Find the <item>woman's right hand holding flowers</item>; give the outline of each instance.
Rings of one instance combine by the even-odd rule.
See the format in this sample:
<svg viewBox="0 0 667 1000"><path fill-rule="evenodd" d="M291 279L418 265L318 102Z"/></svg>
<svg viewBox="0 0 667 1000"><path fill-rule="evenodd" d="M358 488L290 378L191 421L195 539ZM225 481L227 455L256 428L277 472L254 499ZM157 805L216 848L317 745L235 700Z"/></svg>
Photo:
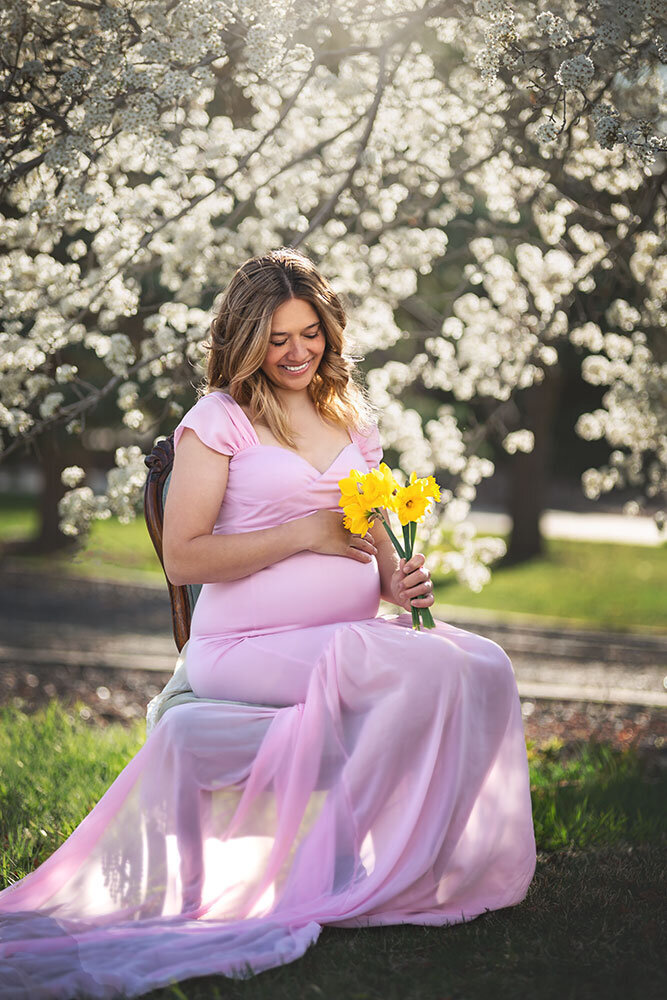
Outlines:
<svg viewBox="0 0 667 1000"><path fill-rule="evenodd" d="M407 562L404 558L400 558L398 567L394 572L391 579L392 602L410 612L413 607L428 607L434 604L433 587L430 573L427 567L423 553L415 552Z"/></svg>

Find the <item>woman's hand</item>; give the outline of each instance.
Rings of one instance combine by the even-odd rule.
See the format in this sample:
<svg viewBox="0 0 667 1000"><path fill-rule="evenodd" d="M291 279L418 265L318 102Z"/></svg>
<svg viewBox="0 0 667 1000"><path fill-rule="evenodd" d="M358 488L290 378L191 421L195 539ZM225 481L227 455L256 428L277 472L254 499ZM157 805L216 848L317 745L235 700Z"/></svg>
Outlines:
<svg viewBox="0 0 667 1000"><path fill-rule="evenodd" d="M413 607L428 607L434 604L433 586L429 570L425 564L425 556L418 552L413 554L407 562L402 557L399 561L399 566L392 575L391 584L392 602L408 611Z"/></svg>
<svg viewBox="0 0 667 1000"><path fill-rule="evenodd" d="M323 554L330 554L346 556L365 563L371 562L372 558L377 555L377 548L369 531L364 537L351 533L343 524L343 512L321 509L305 517L307 549Z"/></svg>

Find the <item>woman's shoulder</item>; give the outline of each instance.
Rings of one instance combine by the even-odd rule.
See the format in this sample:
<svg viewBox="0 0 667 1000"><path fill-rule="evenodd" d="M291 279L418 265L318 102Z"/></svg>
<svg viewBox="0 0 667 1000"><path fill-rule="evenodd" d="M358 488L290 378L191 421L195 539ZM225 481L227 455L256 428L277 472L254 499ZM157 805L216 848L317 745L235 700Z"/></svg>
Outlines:
<svg viewBox="0 0 667 1000"><path fill-rule="evenodd" d="M356 443L370 467L373 468L378 466L382 460L383 452L377 421L372 418L358 428L349 431L352 440Z"/></svg>
<svg viewBox="0 0 667 1000"><path fill-rule="evenodd" d="M222 390L214 389L202 395L184 415L174 431L174 447L176 447L184 430L188 428L192 429L204 444L225 455L232 456L244 448L255 443L252 437L247 419L239 406L231 396Z"/></svg>
<svg viewBox="0 0 667 1000"><path fill-rule="evenodd" d="M227 419L232 423L244 423L245 414L243 409L227 391L220 389L211 389L200 395L187 413L199 412L210 414L219 413L219 419Z"/></svg>

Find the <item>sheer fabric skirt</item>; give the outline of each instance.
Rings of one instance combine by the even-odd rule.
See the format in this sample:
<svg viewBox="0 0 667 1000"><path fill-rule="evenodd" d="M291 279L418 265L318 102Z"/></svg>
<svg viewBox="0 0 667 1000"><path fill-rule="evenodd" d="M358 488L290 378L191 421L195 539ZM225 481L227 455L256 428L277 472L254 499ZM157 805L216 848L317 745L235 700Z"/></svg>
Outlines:
<svg viewBox="0 0 667 1000"><path fill-rule="evenodd" d="M536 866L527 760L519 698L510 659L495 642L439 621L434 631L413 632L409 615L329 625L290 661L288 643L271 646L272 661L255 670L261 643L221 658L219 667L191 678L208 696L267 702L289 698L283 707L220 706L204 702L171 707L89 815L48 860L23 880L0 893L0 996L15 999L135 996L171 982L214 973L240 978L296 959L314 942L325 924L346 927L404 923L441 925L471 919L487 911L518 904L525 896ZM274 689L263 679L273 666L283 682Z"/></svg>

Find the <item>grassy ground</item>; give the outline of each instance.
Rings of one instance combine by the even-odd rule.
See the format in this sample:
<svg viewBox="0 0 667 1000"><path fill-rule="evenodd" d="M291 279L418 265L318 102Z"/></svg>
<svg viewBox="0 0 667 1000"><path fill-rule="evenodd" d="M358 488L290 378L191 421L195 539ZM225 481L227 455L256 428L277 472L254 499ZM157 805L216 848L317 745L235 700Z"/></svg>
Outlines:
<svg viewBox="0 0 667 1000"><path fill-rule="evenodd" d="M655 547L547 539L545 555L517 566L495 569L489 584L478 594L452 581L436 580L436 603L461 607L493 610L503 613L597 628L623 630L632 629L667 630L667 607L663 596L667 589L666 545ZM129 525L119 524L116 519L94 523L89 539L81 551L73 556L25 559L24 564L40 571L70 572L78 575L127 580L162 580L162 572L141 517ZM35 517L32 500L0 497L0 541L29 535L34 529Z"/></svg>
<svg viewBox="0 0 667 1000"><path fill-rule="evenodd" d="M354 930L325 927L317 943L298 961L244 981L204 976L149 994L153 1000L231 998L241 1000L289 1000L314 997L329 1000L517 1000L582 1000L596 997L651 1000L665 995L667 983L663 946L667 921L664 913L665 871L664 831L667 778L664 769L632 748L622 751L598 744L565 745L556 741L538 750L528 742L534 822L539 853L537 871L525 901L517 907L492 912L466 924L443 928L408 925ZM29 717L10 705L0 711L0 886L21 877L47 858L88 812L143 742L143 720L132 727L113 725L102 731L80 720L77 711L67 712L56 701Z"/></svg>
<svg viewBox="0 0 667 1000"><path fill-rule="evenodd" d="M88 539L82 549L74 554L50 556L42 558L33 557L22 559L26 566L42 570L73 573L77 575L121 579L162 579L162 570L149 537L143 518L139 516L133 523L123 525L115 518L94 522ZM0 543L29 537L36 532L37 517L33 499L29 497L17 497L0 494Z"/></svg>
<svg viewBox="0 0 667 1000"><path fill-rule="evenodd" d="M519 565L492 570L492 578L479 594L474 594L467 588L454 582L440 584L435 591L436 602L506 612L521 612L578 625L621 630L634 628L663 630L667 629L667 603L664 598L667 588L667 567L666 548L557 539L545 539L545 555Z"/></svg>

